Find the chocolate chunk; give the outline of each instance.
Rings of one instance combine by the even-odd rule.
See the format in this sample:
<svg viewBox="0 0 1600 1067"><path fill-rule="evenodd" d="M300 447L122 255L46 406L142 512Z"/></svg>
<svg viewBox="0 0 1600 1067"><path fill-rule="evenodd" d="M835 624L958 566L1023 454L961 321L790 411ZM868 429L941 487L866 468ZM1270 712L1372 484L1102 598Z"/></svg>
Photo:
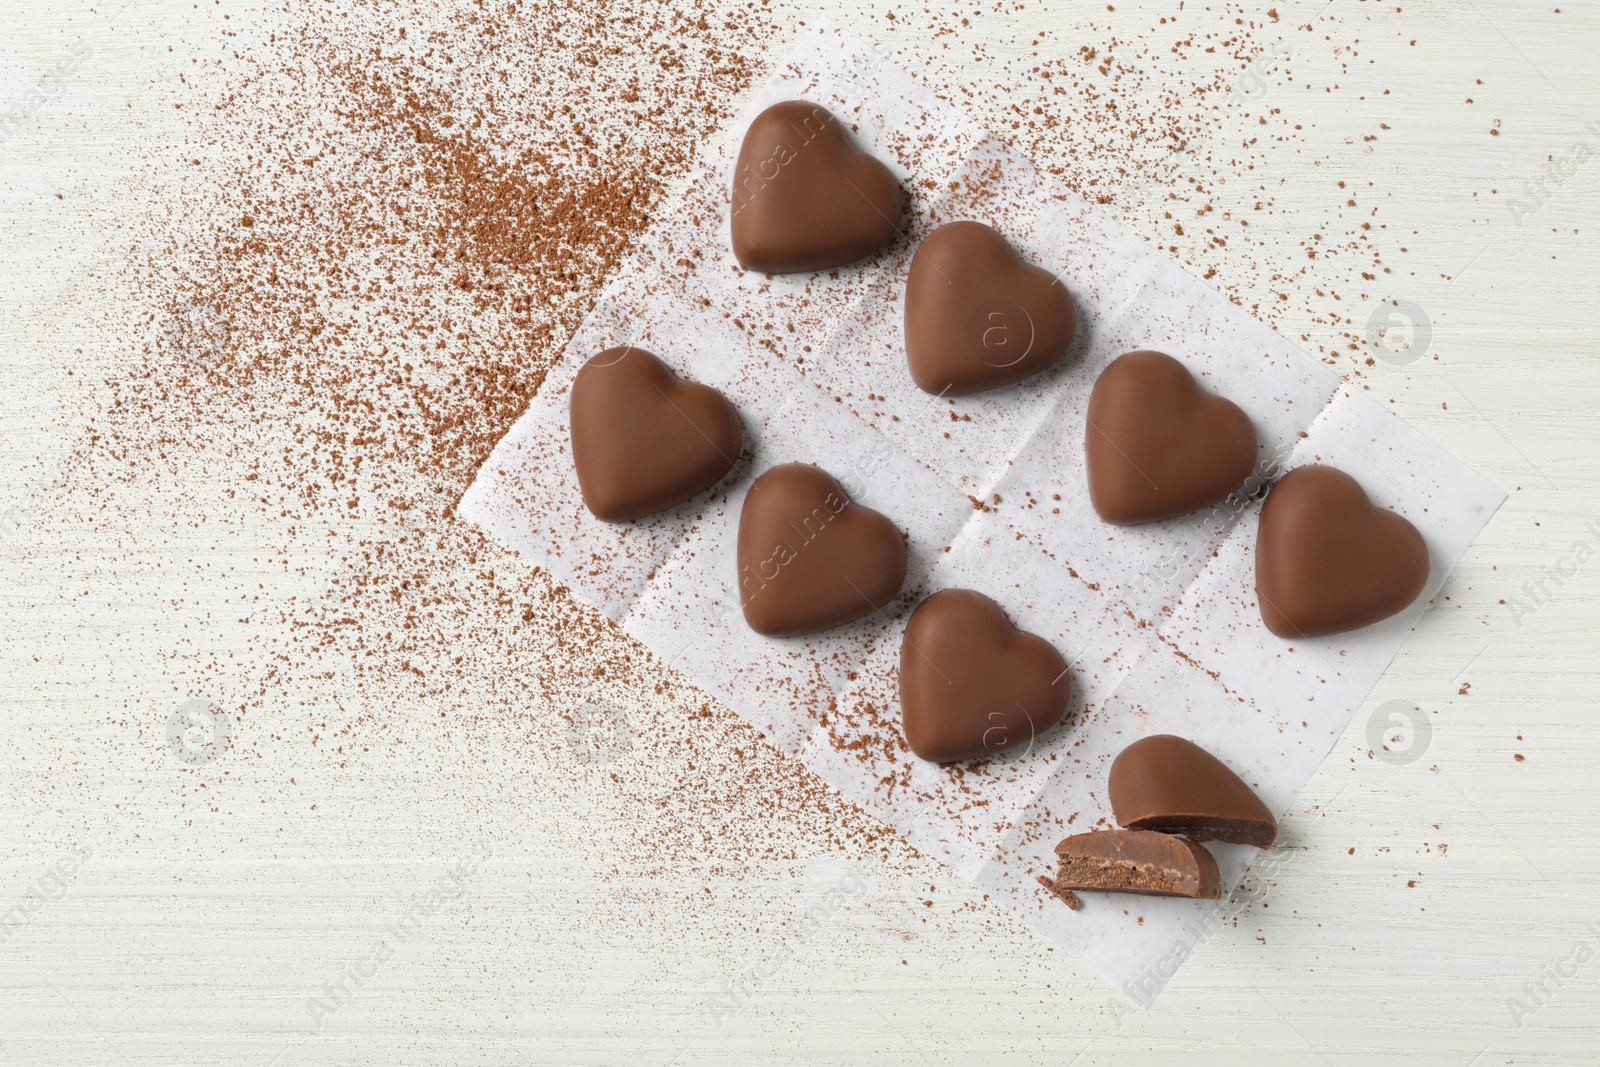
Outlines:
<svg viewBox="0 0 1600 1067"><path fill-rule="evenodd" d="M1155 831L1119 830L1089 832L1068 837L1055 846L1060 866L1054 884L1061 890L1097 890L1209 899L1220 898L1220 875L1215 860L1202 845Z"/></svg>
<svg viewBox="0 0 1600 1067"><path fill-rule="evenodd" d="M1065 715L1070 692L1066 661L1052 645L1037 635L1017 629L996 602L979 592L950 588L927 597L914 611L903 635L900 654L900 690L905 738L913 753L926 761L946 763L983 757L1031 744L1036 737L1059 723Z"/></svg>
<svg viewBox="0 0 1600 1067"><path fill-rule="evenodd" d="M868 256L898 235L904 197L898 181L882 162L855 147L843 124L830 111L804 100L790 100L768 107L753 120L745 135L736 164L731 199L731 236L734 255L745 268L772 273L808 272L843 265Z"/></svg>
<svg viewBox="0 0 1600 1067"><path fill-rule="evenodd" d="M752 484L740 515L737 552L741 600L746 621L753 630L766 636L796 636L830 629L872 614L894 600L904 582L907 564L906 544L899 530L882 513L853 503L834 477L815 466L792 462L769 469Z"/></svg>
<svg viewBox="0 0 1600 1067"><path fill-rule="evenodd" d="M1118 824L1129 829L1180 833L1197 842L1216 840L1265 848L1273 843L1277 830L1276 819L1250 787L1214 755L1185 738L1165 734L1146 737L1130 744L1115 758L1109 774L1109 799Z"/></svg>
<svg viewBox="0 0 1600 1067"><path fill-rule="evenodd" d="M1054 880L1042 875L1036 875L1036 881L1071 910L1076 911L1081 909L1083 905L1082 900L1072 890L1059 887Z"/></svg>
<svg viewBox="0 0 1600 1067"><path fill-rule="evenodd" d="M1312 464L1290 471L1271 490L1261 512L1256 557L1256 589L1263 621L1271 632L1285 638L1309 638L1336 634L1365 627L1396 614L1415 601L1426 585L1430 569L1428 548L1420 532L1405 518L1374 505L1356 479L1333 467Z"/></svg>
<svg viewBox="0 0 1600 1067"><path fill-rule="evenodd" d="M1066 354L1076 330L1076 312L1069 292L1051 272L1025 261L995 229L975 221L958 221L941 226L923 240L913 258L906 286L905 345L911 374L918 387L935 395L960 396L1013 384L1049 368Z"/></svg>
<svg viewBox="0 0 1600 1067"><path fill-rule="evenodd" d="M1102 371L1089 398L1085 442L1089 496L1096 513L1107 523L1130 525L1171 519L1221 501L1245 482L1256 463L1258 442L1250 420L1239 407L1224 398L1204 391L1180 361L1157 351L1135 351L1116 358Z"/></svg>
<svg viewBox="0 0 1600 1067"><path fill-rule="evenodd" d="M569 410L573 459L583 500L593 514L606 521L625 522L670 508L691 498L725 478L740 455L742 432L738 412L722 393L710 387L678 378L664 362L645 350L625 346L606 350L588 361L579 371L570 392Z"/></svg>

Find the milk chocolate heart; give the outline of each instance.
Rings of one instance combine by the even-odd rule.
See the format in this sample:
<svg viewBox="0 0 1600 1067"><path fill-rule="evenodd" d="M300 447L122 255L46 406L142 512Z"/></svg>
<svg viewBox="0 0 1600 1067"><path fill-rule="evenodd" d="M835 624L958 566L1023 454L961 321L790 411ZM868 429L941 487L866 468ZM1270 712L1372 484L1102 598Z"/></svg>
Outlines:
<svg viewBox="0 0 1600 1067"><path fill-rule="evenodd" d="M830 111L804 100L790 100L768 107L753 120L745 135L735 168L730 219L733 252L744 267L769 273L807 272L843 265L865 257L889 242L899 232L903 195L898 181L882 162L855 147L843 124Z"/></svg>
<svg viewBox="0 0 1600 1067"><path fill-rule="evenodd" d="M1064 719L1070 693L1067 663L1052 645L1039 636L1017 629L997 603L983 594L965 589L946 589L926 598L911 615L902 642L900 656L900 690L905 738L913 753L930 762L947 763L987 756L1026 745Z"/></svg>
<svg viewBox="0 0 1600 1067"><path fill-rule="evenodd" d="M1256 463L1258 444L1250 419L1232 402L1203 390L1180 361L1156 351L1136 351L1119 356L1102 371L1089 397L1085 440L1089 500L1103 521L1129 526L1174 518L1221 501L1245 482Z"/></svg>
<svg viewBox="0 0 1600 1067"><path fill-rule="evenodd" d="M906 286L905 347L912 378L921 389L935 395L960 396L1013 384L1049 368L1068 351L1076 329L1076 311L1066 287L1050 272L1025 261L996 230L980 222L960 221L943 225L923 240L913 258Z"/></svg>
<svg viewBox="0 0 1600 1067"><path fill-rule="evenodd" d="M1357 480L1329 466L1309 465L1290 471L1271 490L1261 512L1256 557L1256 587L1262 619L1271 632L1284 638L1309 638L1342 633L1375 623L1406 609L1425 588L1430 571L1428 547L1419 531L1403 517L1373 505Z"/></svg>
<svg viewBox="0 0 1600 1067"><path fill-rule="evenodd" d="M812 465L792 463L771 468L753 482L741 510L737 549L741 601L746 622L756 632L769 636L796 636L831 629L873 613L893 601L905 580L908 553L901 533L882 513L853 503L834 477Z"/></svg>
<svg viewBox="0 0 1600 1067"><path fill-rule="evenodd" d="M1220 898L1220 873L1214 858L1203 846L1178 837L1148 831L1104 830L1073 835L1057 843L1058 871L1055 880L1041 879L1051 891L1060 894L1079 889L1209 899Z"/></svg>
<svg viewBox="0 0 1600 1067"><path fill-rule="evenodd" d="M666 364L645 350L625 346L605 350L580 368L570 392L569 410L573 459L583 500L594 515L609 522L629 521L678 505L716 484L728 473L740 455L742 432L737 411L724 395L711 387L679 379Z"/></svg>
<svg viewBox="0 0 1600 1067"><path fill-rule="evenodd" d="M1217 757L1190 741L1172 734L1147 736L1127 746L1114 760L1108 778L1108 796L1118 825L1128 829L1180 833L1197 842L1216 840L1265 848L1272 844L1278 830L1274 816L1250 787Z"/></svg>

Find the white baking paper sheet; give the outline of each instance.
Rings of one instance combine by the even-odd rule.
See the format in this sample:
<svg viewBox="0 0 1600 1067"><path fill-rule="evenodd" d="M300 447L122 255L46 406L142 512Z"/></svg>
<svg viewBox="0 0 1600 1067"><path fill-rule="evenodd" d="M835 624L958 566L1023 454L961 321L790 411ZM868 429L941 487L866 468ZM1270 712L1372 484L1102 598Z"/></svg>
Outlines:
<svg viewBox="0 0 1600 1067"><path fill-rule="evenodd" d="M1131 740L1166 731L1190 737L1238 770L1279 814L1289 808L1462 554L1502 501L1504 494L995 138L851 36L826 25L804 40L680 200L663 208L522 415L480 471L459 509L573 589L824 778L1141 1001L1148 1001L1206 930L1216 903L1088 894L1076 913L1046 895L1033 876L1054 873L1053 845L1064 835L1111 824L1104 783L1111 759ZM907 235L864 264L811 275L772 277L740 270L728 248L728 186L744 126L764 106L798 96L824 105L853 126L857 142L891 165L912 196ZM1071 660L1072 718L1022 752L954 769L923 764L899 738L896 662L907 611L926 593L948 586L973 587L999 600L1017 624L1051 639ZM1250 414L1262 443L1257 490L1185 519L1127 529L1101 524L1087 502L1083 452L1085 406L1097 374L1117 354L1142 347L1167 351ZM1434 568L1425 594L1400 616L1356 633L1314 642L1284 642L1263 628L1253 597L1253 554L1262 483L1305 462L1329 462L1356 476L1377 503L1405 515L1427 538ZM988 222L1068 285L1081 315L1074 351L1048 373L1014 387L952 401L916 389L903 360L902 293L912 251L931 227L965 217ZM620 343L650 349L685 376L724 390L745 419L746 453L735 478L676 511L625 527L596 521L582 505L569 452L567 401L574 373L589 356ZM773 464L815 461L910 535L909 579L897 604L857 624L810 638L773 640L751 633L738 610L734 546L740 506L753 476ZM1257 854L1249 847L1212 845L1230 889Z"/></svg>

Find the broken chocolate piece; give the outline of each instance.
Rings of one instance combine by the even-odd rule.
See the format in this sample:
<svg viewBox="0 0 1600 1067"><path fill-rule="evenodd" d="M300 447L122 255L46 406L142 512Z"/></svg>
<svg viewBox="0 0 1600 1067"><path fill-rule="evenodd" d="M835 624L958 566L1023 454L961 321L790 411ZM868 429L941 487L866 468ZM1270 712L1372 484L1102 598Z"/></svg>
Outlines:
<svg viewBox="0 0 1600 1067"><path fill-rule="evenodd" d="M625 346L606 350L588 361L577 373L569 399L572 456L581 494L589 510L604 521L627 522L676 506L718 483L730 472L740 454L742 433L738 412L722 393L706 385L680 379L662 360L641 349Z"/></svg>
<svg viewBox="0 0 1600 1067"><path fill-rule="evenodd" d="M1348 474L1330 466L1308 465L1288 472L1270 491L1261 513L1256 554L1256 587L1262 619L1271 633L1286 638L1329 636L1368 626L1401 612L1417 599L1427 584L1430 568L1428 547L1418 529L1403 517L1373 504L1360 484Z"/></svg>
<svg viewBox="0 0 1600 1067"><path fill-rule="evenodd" d="M1175 518L1224 500L1247 480L1257 459L1258 442L1251 422L1242 410L1227 399L1203 390L1182 362L1158 351L1136 351L1117 357L1100 373L1088 401L1085 437L1087 483L1091 502L1102 521L1129 526Z"/></svg>
<svg viewBox="0 0 1600 1067"><path fill-rule="evenodd" d="M1067 354L1076 330L1076 309L1064 284L1050 272L1023 259L1002 235L982 222L956 221L940 227L923 240L913 258L906 285L905 344L910 373L920 389L939 396L959 396L1010 385L1046 370Z"/></svg>
<svg viewBox="0 0 1600 1067"><path fill-rule="evenodd" d="M1215 840L1266 848L1276 839L1276 819L1252 789L1221 761L1201 747L1181 737L1163 734L1145 737L1127 746L1114 760L1109 775L1109 799L1118 824L1129 829L1180 833L1197 842Z"/></svg>
<svg viewBox="0 0 1600 1067"><path fill-rule="evenodd" d="M1119 829L1088 832L1066 838L1055 846L1060 865L1055 885L1062 889L1124 892L1203 899L1220 898L1220 874L1213 856L1200 844L1158 832Z"/></svg>
<svg viewBox="0 0 1600 1067"><path fill-rule="evenodd" d="M1070 694L1067 663L1055 647L1037 635L1017 629L996 601L970 589L946 589L929 596L914 610L901 642L899 679L905 739L914 754L927 761L947 763L984 757L1031 744L1037 736L1057 725L1065 715Z"/></svg>
<svg viewBox="0 0 1600 1067"><path fill-rule="evenodd" d="M1071 910L1076 911L1082 909L1083 901L1073 891L1058 886L1054 880L1039 874L1035 879L1053 896L1064 904Z"/></svg>
<svg viewBox="0 0 1600 1067"><path fill-rule="evenodd" d="M808 464L790 463L771 468L754 481L742 506L737 541L738 578L744 617L753 630L767 636L796 636L827 630L872 614L893 601L905 580L908 553L901 533L887 517L872 509L852 503L842 486L827 472Z"/></svg>
<svg viewBox="0 0 1600 1067"><path fill-rule="evenodd" d="M813 271L844 265L871 254L898 235L904 197L899 182L881 161L855 147L844 125L828 110L805 100L790 100L768 107L751 122L740 147L731 194L731 243L736 258L745 268L775 274Z"/></svg>

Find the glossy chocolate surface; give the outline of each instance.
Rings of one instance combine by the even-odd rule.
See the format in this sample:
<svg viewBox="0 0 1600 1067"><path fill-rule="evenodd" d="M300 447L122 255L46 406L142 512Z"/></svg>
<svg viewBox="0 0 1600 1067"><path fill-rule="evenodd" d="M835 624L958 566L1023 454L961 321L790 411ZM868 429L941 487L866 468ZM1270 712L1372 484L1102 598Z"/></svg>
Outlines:
<svg viewBox="0 0 1600 1067"><path fill-rule="evenodd" d="M844 124L828 110L805 100L790 100L769 107L753 120L745 135L735 167L730 210L731 241L735 256L745 268L776 274L815 271L848 264L871 254L898 236L903 210L903 193L898 181L881 161L857 148Z"/></svg>
<svg viewBox="0 0 1600 1067"><path fill-rule="evenodd" d="M908 552L902 534L887 517L872 509L852 503L838 481L822 469L798 462L767 469L752 485L741 510L737 550L740 593L745 619L753 630L767 636L796 636L827 630L875 613L896 599L905 578Z"/></svg>
<svg viewBox="0 0 1600 1067"><path fill-rule="evenodd" d="M1187 739L1165 734L1145 737L1127 746L1116 758L1109 773L1108 794L1117 823L1124 828L1180 833L1197 842L1216 840L1265 848L1273 843L1277 832L1276 819L1254 791L1218 758Z"/></svg>
<svg viewBox="0 0 1600 1067"><path fill-rule="evenodd" d="M1421 533L1405 518L1373 505L1358 481L1330 466L1314 465L1292 469L1271 489L1261 512L1256 557L1256 587L1262 619L1271 632L1284 638L1310 638L1337 634L1365 627L1399 613L1415 601L1425 587L1430 573L1429 551Z"/></svg>
<svg viewBox="0 0 1600 1067"><path fill-rule="evenodd" d="M1050 368L1068 352L1076 329L1076 310L1066 287L1050 272L1024 260L997 230L976 221L956 221L939 227L924 239L914 255L907 281L905 304L905 347L911 375L920 388L935 395L960 396L1014 384Z"/></svg>
<svg viewBox="0 0 1600 1067"><path fill-rule="evenodd" d="M1222 501L1244 483L1256 464L1258 444L1252 424L1243 411L1227 399L1203 390L1181 362L1158 351L1135 351L1114 359L1098 377L1088 403L1085 434L1087 480L1091 503L1104 521L1125 526L1174 518Z"/></svg>
<svg viewBox="0 0 1600 1067"><path fill-rule="evenodd" d="M1056 648L1039 636L1017 629L998 604L984 594L964 589L946 589L927 597L914 611L903 635L900 656L900 689L904 734L913 753L927 761L943 763L979 758L1031 745L1039 735L1059 724L1065 715L1071 691L1066 662Z"/></svg>
<svg viewBox="0 0 1600 1067"><path fill-rule="evenodd" d="M617 523L637 519L681 504L723 480L740 455L742 431L738 412L722 393L710 387L678 378L657 356L638 348L620 347L604 351L587 362L577 373L568 402L573 460L585 505L599 518Z"/></svg>

